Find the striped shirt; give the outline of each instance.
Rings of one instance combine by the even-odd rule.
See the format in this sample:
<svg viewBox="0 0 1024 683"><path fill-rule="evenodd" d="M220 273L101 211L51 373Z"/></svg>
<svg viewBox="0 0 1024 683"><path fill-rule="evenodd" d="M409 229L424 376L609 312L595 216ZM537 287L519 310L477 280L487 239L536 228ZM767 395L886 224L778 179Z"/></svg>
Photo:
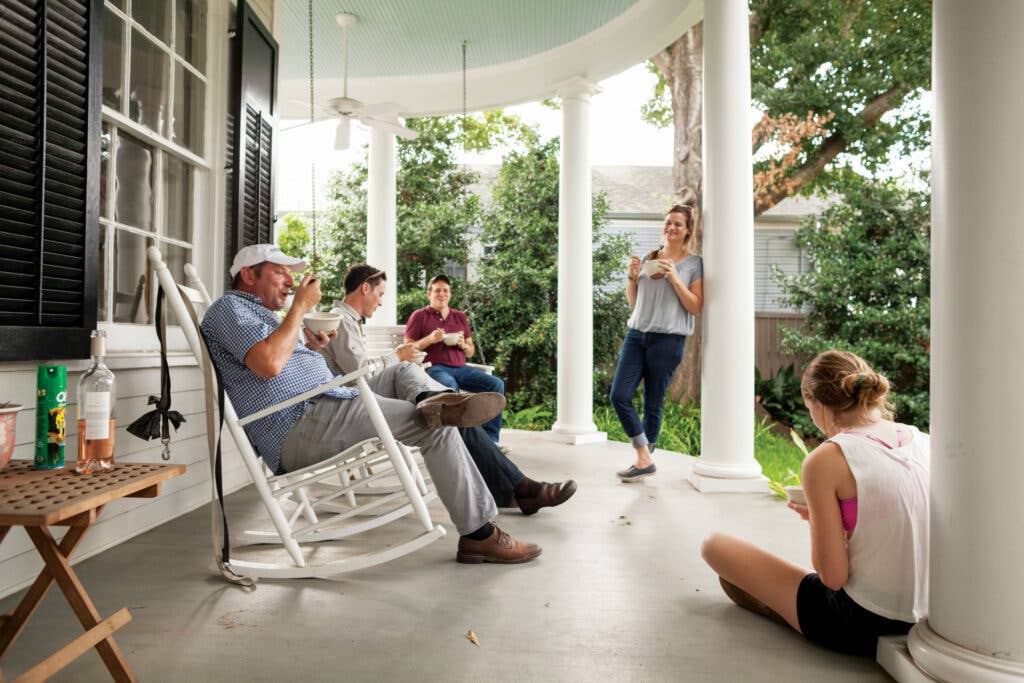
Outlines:
<svg viewBox="0 0 1024 683"><path fill-rule="evenodd" d="M280 374L268 379L260 378L245 365L244 358L254 345L267 339L278 327L281 321L274 312L264 306L259 298L246 292L231 290L211 305L204 317L201 326L212 361L218 370L226 391L239 417L243 417L325 384L335 377L320 354L307 348L300 338ZM245 426L245 430L253 446L273 473L279 471L281 446L286 435L305 410L308 401L284 409ZM338 387L325 391L325 395L346 399L358 396L358 390L345 387Z"/></svg>

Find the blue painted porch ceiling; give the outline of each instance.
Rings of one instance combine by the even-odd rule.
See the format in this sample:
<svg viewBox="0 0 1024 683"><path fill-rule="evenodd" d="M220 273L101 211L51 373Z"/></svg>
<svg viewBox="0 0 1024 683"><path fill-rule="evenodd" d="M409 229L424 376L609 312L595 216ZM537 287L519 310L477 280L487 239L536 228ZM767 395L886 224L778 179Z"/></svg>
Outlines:
<svg viewBox="0 0 1024 683"><path fill-rule="evenodd" d="M456 72L461 69L461 43L468 40L469 69L474 69L516 61L569 43L601 27L633 6L637 0L313 0L316 79L341 78L343 58L342 30L335 21L335 15L342 12L355 14L360 22L349 30L349 78L371 78ZM282 79L308 79L308 0L284 0L280 74Z"/></svg>

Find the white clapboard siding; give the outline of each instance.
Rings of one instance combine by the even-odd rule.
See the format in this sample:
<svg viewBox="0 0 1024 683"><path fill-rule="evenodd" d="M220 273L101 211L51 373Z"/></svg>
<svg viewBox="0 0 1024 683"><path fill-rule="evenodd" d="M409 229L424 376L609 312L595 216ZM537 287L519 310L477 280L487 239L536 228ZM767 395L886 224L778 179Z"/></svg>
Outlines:
<svg viewBox="0 0 1024 683"><path fill-rule="evenodd" d="M202 375L195 365L177 357L171 371L173 392L172 407L184 415L187 421L171 436L171 462L186 465L186 474L162 483L160 497L149 499L122 499L108 504L73 556L73 561L82 560L209 502L210 485ZM160 371L155 358L149 358L147 367L119 367L115 360L113 366L117 380L115 460L151 463L161 463L162 446L158 440L144 441L127 433L126 426L152 408L146 403L149 396L158 394ZM23 403L26 407L18 416L14 458L31 459L34 452L36 371L28 363L0 365L0 399ZM24 531L18 527L11 531L0 548L0 598L28 586L41 569L42 563ZM225 431L224 452L225 489L232 492L249 482L233 441ZM81 371L69 371L66 461L74 462L77 446L77 420L76 391ZM65 528L56 526L53 530L58 539L64 535Z"/></svg>
<svg viewBox="0 0 1024 683"><path fill-rule="evenodd" d="M807 271L808 262L794 240L795 223L793 226L773 228L756 227L755 233L755 311L760 312L793 312L780 303L781 289L771 276L773 265L788 274L798 274ZM660 246L663 224L662 220L614 218L602 229L608 234L624 234L630 237L632 248L631 253L642 256ZM622 269L615 281L624 281L628 264L628 258L623 261Z"/></svg>
<svg viewBox="0 0 1024 683"><path fill-rule="evenodd" d="M808 266L806 258L796 243L793 229L779 228L775 229L759 229L755 231L755 310L759 312L794 312L781 302L782 291L772 274L774 266L787 275L799 274L805 272Z"/></svg>

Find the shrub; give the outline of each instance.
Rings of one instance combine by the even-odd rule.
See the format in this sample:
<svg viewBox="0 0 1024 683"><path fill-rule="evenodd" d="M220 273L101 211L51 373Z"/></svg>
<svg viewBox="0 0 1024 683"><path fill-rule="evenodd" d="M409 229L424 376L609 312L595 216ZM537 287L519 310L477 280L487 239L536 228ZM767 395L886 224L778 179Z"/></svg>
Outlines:
<svg viewBox="0 0 1024 683"><path fill-rule="evenodd" d="M794 366L790 365L782 369L773 378L762 378L759 370L755 367L755 391L758 401L773 420L795 429L804 436L815 434L815 427L808 411L804 404L800 387L801 379L797 374Z"/></svg>
<svg viewBox="0 0 1024 683"><path fill-rule="evenodd" d="M805 330L783 329L783 347L790 352L813 355L830 348L848 350L861 356L893 382L897 418L927 430L929 418L930 198L928 192L906 190L892 182L877 182L850 175L840 189L842 199L809 220L798 230L796 238L812 265L810 272L791 276L776 274L790 307L809 310Z"/></svg>

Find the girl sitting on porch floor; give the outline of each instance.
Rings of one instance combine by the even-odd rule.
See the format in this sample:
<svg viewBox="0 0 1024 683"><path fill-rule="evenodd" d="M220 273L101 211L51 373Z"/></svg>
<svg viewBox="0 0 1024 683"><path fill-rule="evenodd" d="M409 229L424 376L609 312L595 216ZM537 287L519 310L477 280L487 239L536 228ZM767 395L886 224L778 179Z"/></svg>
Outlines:
<svg viewBox="0 0 1024 683"><path fill-rule="evenodd" d="M802 394L816 426L828 437L803 463L801 476L807 505L791 501L788 506L810 523L812 574L745 541L720 533L711 533L702 544L701 555L718 575L726 595L740 606L796 629L811 641L842 652L874 657L879 635L904 633L927 614L929 436L910 426L894 422L887 397L891 384L859 357L849 352L827 351L813 359L802 378Z"/></svg>

